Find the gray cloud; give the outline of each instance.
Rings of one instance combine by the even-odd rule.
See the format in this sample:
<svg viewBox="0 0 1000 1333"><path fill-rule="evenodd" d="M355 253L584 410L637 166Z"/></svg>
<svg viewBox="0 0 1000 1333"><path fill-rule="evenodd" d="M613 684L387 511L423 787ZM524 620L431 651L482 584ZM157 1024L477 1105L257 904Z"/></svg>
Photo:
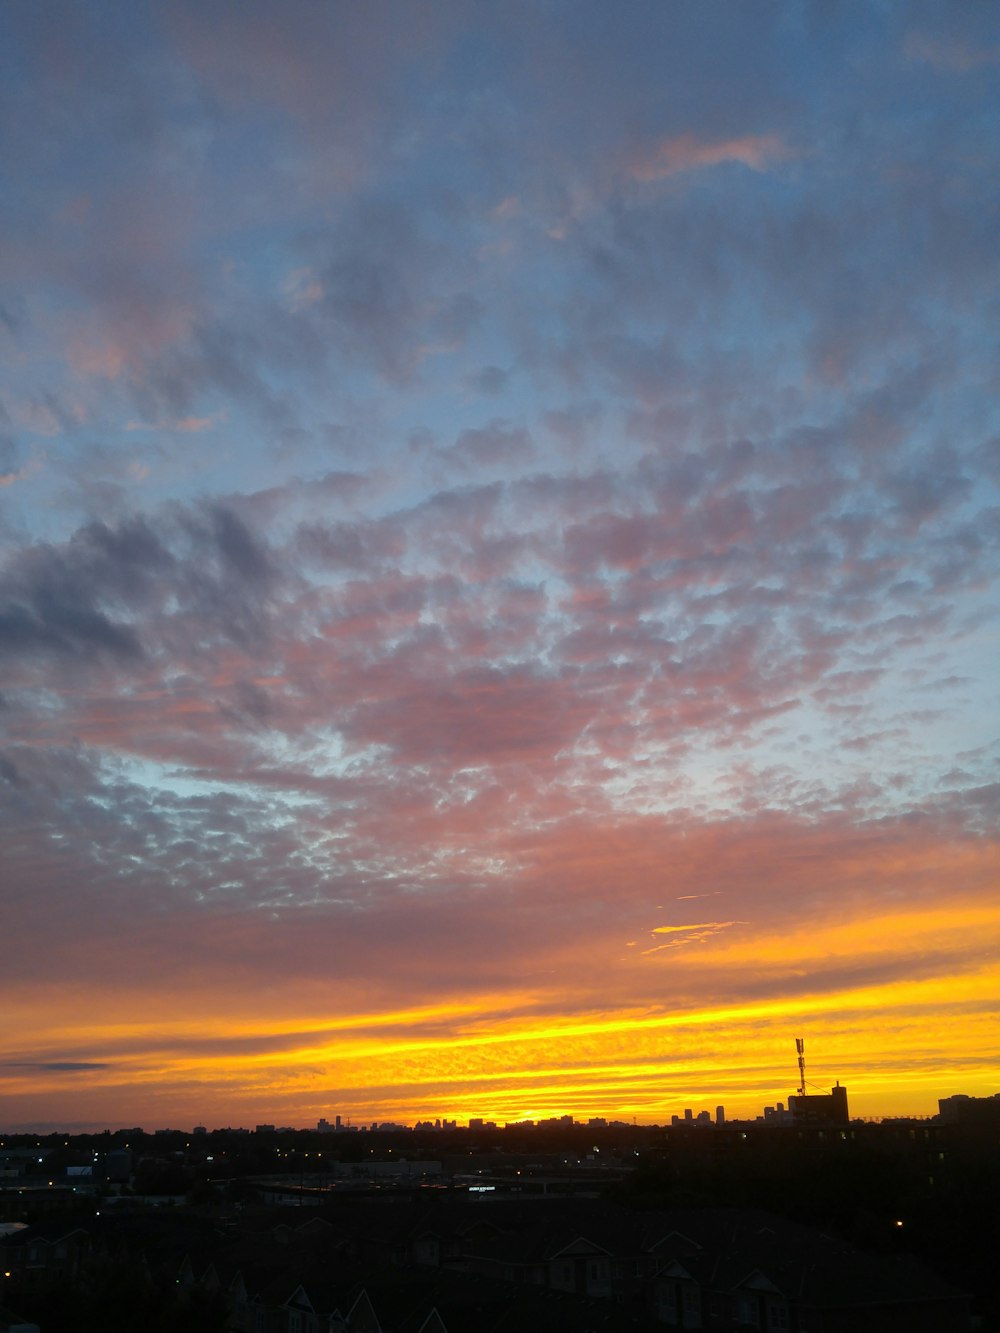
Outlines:
<svg viewBox="0 0 1000 1333"><path fill-rule="evenodd" d="M40 1073L84 1072L109 1069L113 1067L110 1063L90 1061L9 1061L0 1063L0 1068L11 1069L22 1069Z"/></svg>

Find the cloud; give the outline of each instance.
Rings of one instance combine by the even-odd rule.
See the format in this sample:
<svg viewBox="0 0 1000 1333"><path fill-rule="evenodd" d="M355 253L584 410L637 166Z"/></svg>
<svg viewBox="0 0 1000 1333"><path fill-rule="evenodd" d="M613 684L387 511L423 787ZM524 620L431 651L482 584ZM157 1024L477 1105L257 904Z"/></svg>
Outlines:
<svg viewBox="0 0 1000 1333"><path fill-rule="evenodd" d="M18 468L0 472L0 487L6 488L29 479L40 471L44 465L41 459L34 458Z"/></svg>
<svg viewBox="0 0 1000 1333"><path fill-rule="evenodd" d="M496 419L481 427L461 431L453 446L441 452L447 460L463 469L479 472L487 468L509 469L522 467L535 456L535 448L528 430L502 419Z"/></svg>
<svg viewBox="0 0 1000 1333"><path fill-rule="evenodd" d="M684 172L732 163L737 163L756 171L764 171L788 158L791 152L779 136L771 134L746 136L722 140L699 140L695 135L685 134L661 140L652 150L632 162L628 171L633 178L646 183L668 178Z"/></svg>
<svg viewBox="0 0 1000 1333"><path fill-rule="evenodd" d="M972 12L852 18L827 5L804 16L638 2L623 16L595 3L513 6L360 6L177 4L166 18L54 3L45 18L22 6L0 60L0 150L9 169L0 275L0 657L0 773L8 1025L20 1033L17 1114L52 1118L32 1079L101 1119L117 1088L136 1112L154 1078L164 1115L229 1105L313 1123L332 1097L407 1110L445 1093L464 1109L488 1092L627 1102L656 1119L681 1083L709 1086L706 1027L719 1035L719 1067L747 1096L782 1083L767 1049L791 1019L809 1016L846 1062L862 1016L892 1012L890 1068L925 1060L923 1014L969 1014L968 1072L992 1007L997 806L993 621L1000 531L992 299L1000 273L990 201L998 167L986 81L997 36ZM115 1077L78 1079L70 1065L112 1061ZM714 920L682 926L687 904L710 898ZM283 976L261 1021L260 976ZM953 1070L943 1019L932 1055Z"/></svg>
<svg viewBox="0 0 1000 1333"><path fill-rule="evenodd" d="M744 924L746 923L728 922L712 922L687 925L673 925L653 927L652 934L666 934L682 932L723 929L736 924Z"/></svg>
<svg viewBox="0 0 1000 1333"><path fill-rule="evenodd" d="M112 1067L109 1063L92 1061L10 1061L0 1063L0 1068L17 1070L22 1069L40 1073L63 1073L84 1072L108 1069Z"/></svg>
<svg viewBox="0 0 1000 1333"><path fill-rule="evenodd" d="M511 375L509 371L494 365L487 365L468 376L466 382L470 391L489 396L498 396L506 390L511 380Z"/></svg>
<svg viewBox="0 0 1000 1333"><path fill-rule="evenodd" d="M473 290L474 261L459 237L452 245L448 239L456 230L451 205L430 198L420 210L389 197L360 198L329 232L311 239L306 248L316 294L299 312L328 344L331 339L339 355L350 362L369 365L391 382L403 384L415 377L427 358L463 346L482 318L482 302Z"/></svg>
<svg viewBox="0 0 1000 1333"><path fill-rule="evenodd" d="M204 417L188 416L171 420L162 420L154 422L130 421L125 426L126 431L151 431L158 432L167 431L183 433L200 433L213 427L226 419L226 413L221 411Z"/></svg>
<svg viewBox="0 0 1000 1333"><path fill-rule="evenodd" d="M711 922L686 925L659 926L652 929L653 935L666 934L674 935L678 937L663 944L656 945L641 951L643 957L666 950L684 947L689 944L701 943L710 939L719 932L738 925L748 925L746 921L735 921ZM699 895L683 895L689 897Z"/></svg>
<svg viewBox="0 0 1000 1333"><path fill-rule="evenodd" d="M1000 43L977 44L961 37L912 30L907 36L904 45L904 54L911 60L929 64L939 71L965 73L1000 63Z"/></svg>
<svg viewBox="0 0 1000 1333"><path fill-rule="evenodd" d="M104 657L136 665L148 649L168 643L179 649L182 637L203 633L201 626L211 626L210 635L246 641L266 635L270 596L280 577L263 543L231 508L217 502L164 514L156 524L138 516L112 524L95 522L80 528L68 543L29 547L8 561L4 601L0 602L0 651L10 658L45 656L74 662L80 671Z"/></svg>

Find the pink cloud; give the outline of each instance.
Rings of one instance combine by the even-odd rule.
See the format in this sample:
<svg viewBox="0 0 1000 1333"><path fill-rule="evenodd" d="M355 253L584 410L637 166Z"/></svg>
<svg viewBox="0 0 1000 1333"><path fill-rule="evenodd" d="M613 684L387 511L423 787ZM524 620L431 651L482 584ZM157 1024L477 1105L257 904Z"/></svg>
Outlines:
<svg viewBox="0 0 1000 1333"><path fill-rule="evenodd" d="M165 431L181 433L200 433L213 427L226 419L226 411L218 411L205 417L188 416L171 419L163 419L152 422L146 422L139 420L130 420L125 427L128 432L141 431Z"/></svg>
<svg viewBox="0 0 1000 1333"><path fill-rule="evenodd" d="M653 150L634 160L630 167L630 175L639 181L650 182L667 178L683 172L730 163L739 163L761 173L787 158L791 153L782 139L775 135L748 135L729 139L715 140L701 139L690 133L661 140Z"/></svg>
<svg viewBox="0 0 1000 1333"><path fill-rule="evenodd" d="M0 487L5 488L26 480L35 475L43 468L43 461L38 458L34 458L20 467L0 474Z"/></svg>
<svg viewBox="0 0 1000 1333"><path fill-rule="evenodd" d="M65 355L70 367L76 374L115 381L126 371L139 377L144 366L184 340L190 332L194 319L194 308L158 293L133 291L119 295L109 293L83 318L71 313L65 317Z"/></svg>
<svg viewBox="0 0 1000 1333"><path fill-rule="evenodd" d="M1000 44L976 45L958 38L939 37L932 34L917 31L909 33L904 43L904 53L911 60L925 62L942 71L965 73L975 69L1000 64Z"/></svg>

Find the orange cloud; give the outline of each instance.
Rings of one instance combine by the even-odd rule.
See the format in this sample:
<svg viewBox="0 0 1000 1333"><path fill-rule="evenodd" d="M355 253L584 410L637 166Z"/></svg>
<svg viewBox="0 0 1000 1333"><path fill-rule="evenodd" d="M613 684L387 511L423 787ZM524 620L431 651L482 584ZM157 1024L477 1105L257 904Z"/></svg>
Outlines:
<svg viewBox="0 0 1000 1333"><path fill-rule="evenodd" d="M604 938L594 934L583 953L551 956L552 974L534 986L472 991L420 1006L368 1008L328 989L327 1001L300 980L284 982L267 1021L260 1020L258 991L235 992L222 975L216 992L193 987L187 995L140 983L125 994L82 982L40 999L12 996L10 1033L31 1031L30 1047L9 1040L0 1077L11 1106L31 1107L33 1098L76 1106L82 1080L71 1062L95 1062L79 1112L137 1121L171 1112L174 1122L201 1119L251 1123L268 1112L292 1123L309 1123L330 1108L362 1119L484 1115L501 1120L519 1118L529 1106L538 1113L613 1114L663 1121L685 1104L725 1102L731 1114L752 1114L792 1091L795 1076L790 1034L806 1036L813 1082L845 1081L857 1114L929 1113L943 1094L995 1091L995 997L999 983L1000 907L970 898L947 909L931 904L903 905L868 917L859 905L845 916L782 933L776 928L717 938L673 961L678 991L692 997L739 977L731 1002L626 1002ZM67 1022L68 997L87 1022ZM579 973L592 978L588 996L578 993ZM206 1006L218 1017L208 1033L202 1020ZM571 1014L575 988L585 1006ZM50 1064L42 1076L31 1061Z"/></svg>
<svg viewBox="0 0 1000 1333"><path fill-rule="evenodd" d="M642 957L665 950L678 948L689 944L703 942L719 932L736 925L746 925L746 921L734 921L700 923L688 925L673 925L653 927L653 934L670 934L678 937L663 944L654 946L642 951Z"/></svg>
<svg viewBox="0 0 1000 1333"><path fill-rule="evenodd" d="M449 1115L518 1119L528 1104L538 1113L625 1114L663 1121L684 1104L725 1100L731 1114L752 1114L792 1090L794 1077L790 1033L806 1034L813 1078L829 1084L837 1076L848 1084L856 1112L928 1112L948 1090L989 1091L993 1074L988 1016L974 1011L994 993L999 976L996 967L946 990L931 982L845 991L837 997L837 1018L831 1019L829 997L810 997L791 1006L771 1002L652 1015L639 1009L546 1020L523 1015L492 1023L475 1015L496 1006L499 996L477 995L456 1006L379 1015L353 1015L309 1033L307 1023L277 1022L262 1033L258 1024L219 1022L209 1049L198 1050L205 1033L193 1016L163 1021L154 996L147 997L130 1023L69 1029L63 1023L46 1033L46 1054L63 1055L70 1040L111 1071L87 1074L86 1099L95 1100L98 1081L113 1113L126 1120L173 1113L176 1122L215 1115L227 1122L251 1122L264 1106L292 1122L308 1123L332 1108L359 1118ZM79 1096L80 1075L69 1070L39 1077L29 1066L6 1070L3 1080L11 1105L42 1094L51 1101ZM247 1039L261 1041L265 1049L239 1051ZM969 1040L959 1048L954 1039L958 1023Z"/></svg>

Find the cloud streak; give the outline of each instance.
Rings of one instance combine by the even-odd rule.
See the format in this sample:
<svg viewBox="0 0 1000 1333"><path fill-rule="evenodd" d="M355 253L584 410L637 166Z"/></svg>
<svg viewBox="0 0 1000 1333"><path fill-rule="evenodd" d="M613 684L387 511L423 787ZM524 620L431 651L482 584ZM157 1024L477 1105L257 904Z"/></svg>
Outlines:
<svg viewBox="0 0 1000 1333"><path fill-rule="evenodd" d="M682 173L736 162L755 171L763 171L789 156L789 151L779 137L772 135L750 135L739 138L713 141L699 140L694 135L686 134L663 140L641 160L634 162L629 173L640 182L652 182Z"/></svg>

